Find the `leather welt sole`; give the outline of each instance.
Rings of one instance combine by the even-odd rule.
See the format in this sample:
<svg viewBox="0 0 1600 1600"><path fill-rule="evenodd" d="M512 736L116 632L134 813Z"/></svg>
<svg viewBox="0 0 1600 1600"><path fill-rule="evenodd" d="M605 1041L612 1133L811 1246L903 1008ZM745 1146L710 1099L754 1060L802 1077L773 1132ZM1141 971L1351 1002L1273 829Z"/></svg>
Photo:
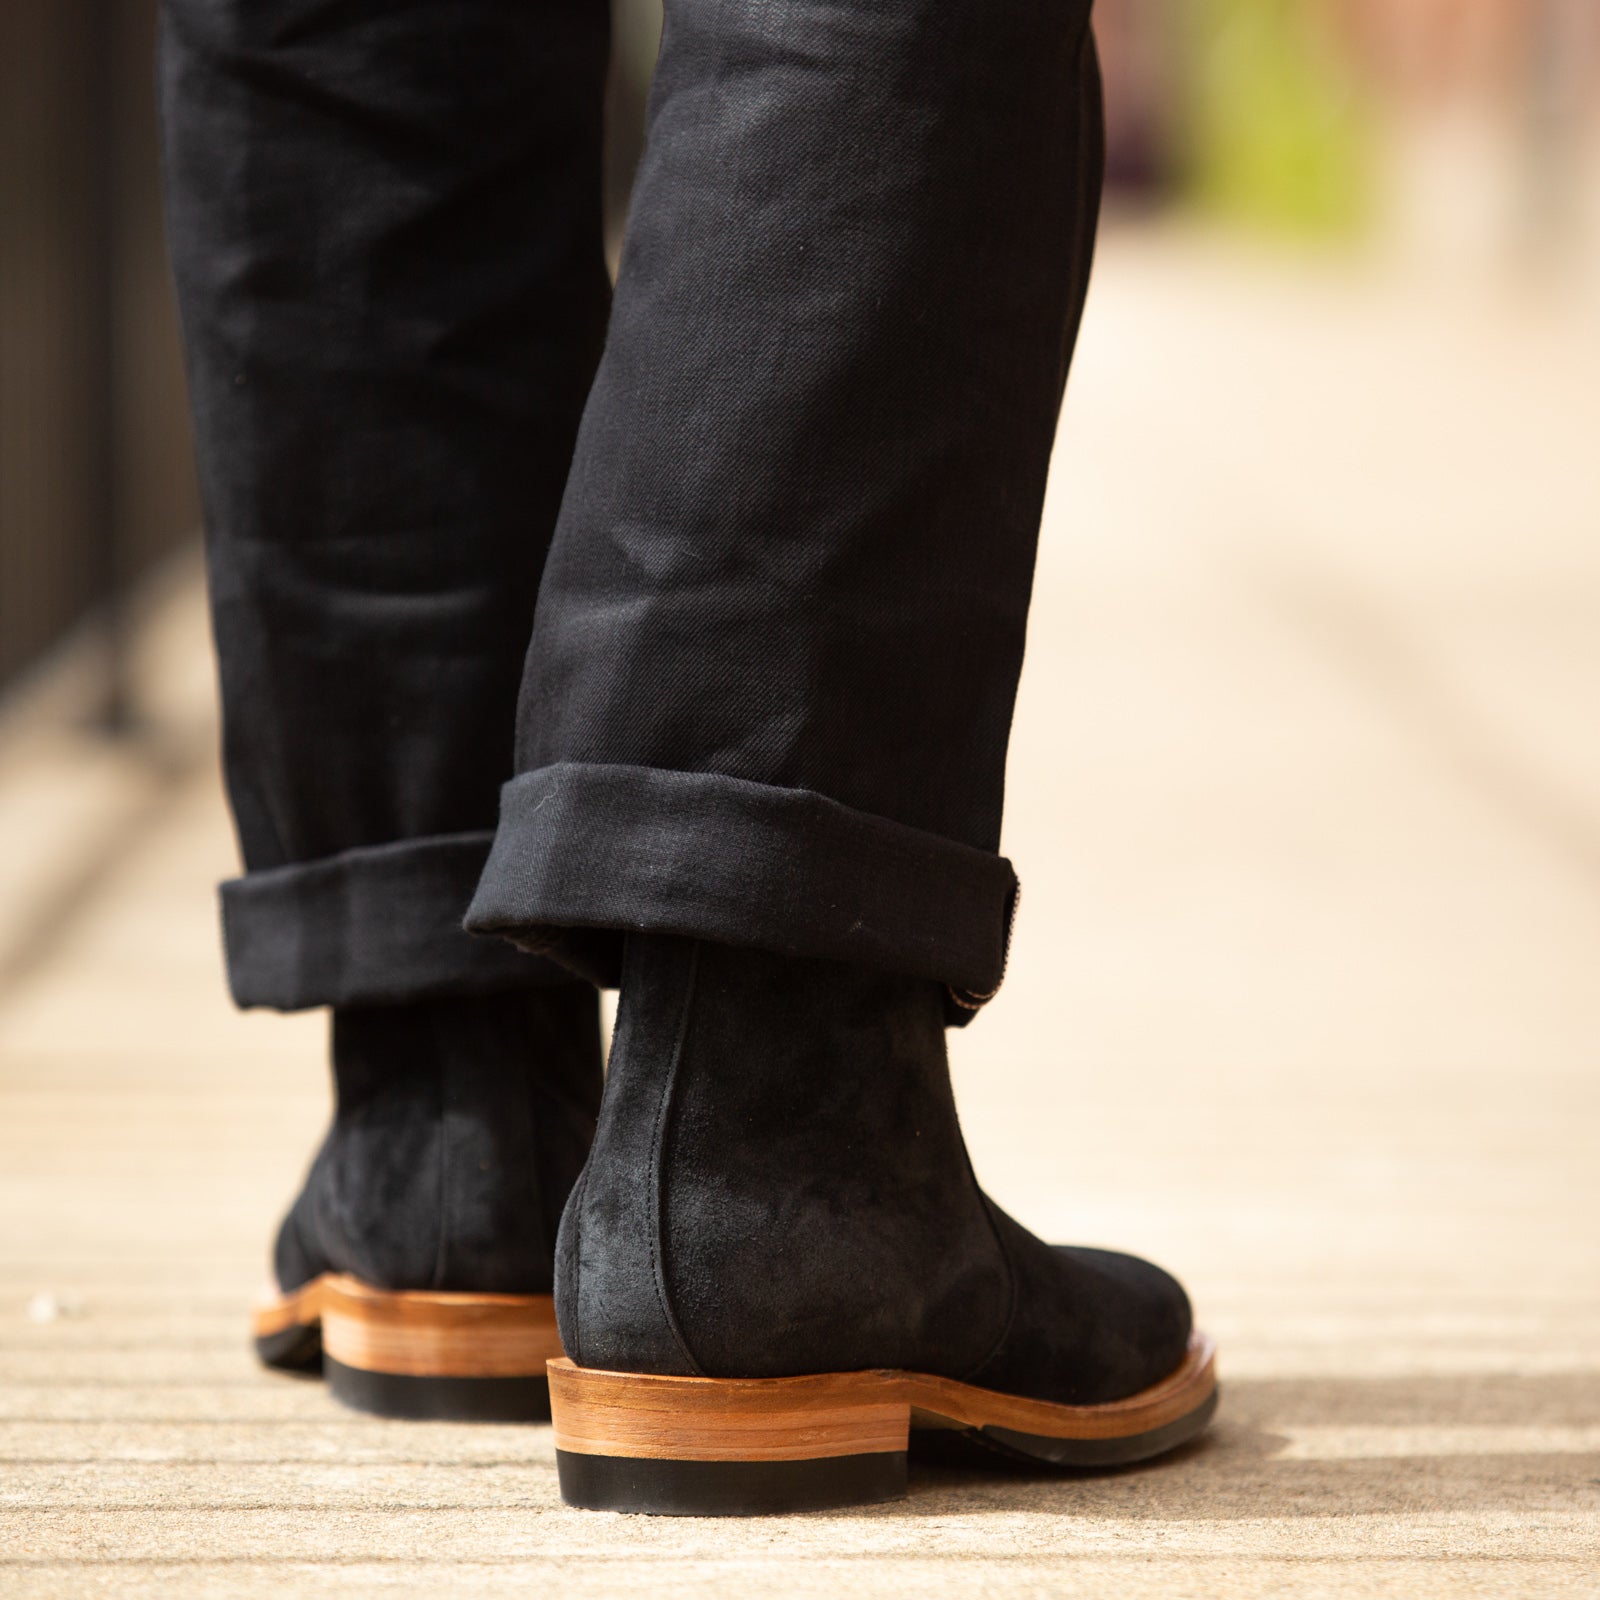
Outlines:
<svg viewBox="0 0 1600 1600"><path fill-rule="evenodd" d="M743 1380L641 1375L585 1369L562 1357L548 1365L561 1494L568 1504L593 1509L680 1515L751 1515L835 1508L896 1498L906 1493L906 1454L912 1429L957 1429L1012 1457L1068 1468L1112 1467L1146 1460L1185 1443L1203 1431L1217 1404L1214 1344L1196 1333L1180 1368L1159 1383L1125 1400L1077 1407L1033 1400L913 1372L882 1370Z"/></svg>
<svg viewBox="0 0 1600 1600"><path fill-rule="evenodd" d="M561 1353L552 1296L379 1291L346 1274L325 1274L293 1292L269 1296L252 1310L256 1352L267 1366L287 1371L322 1372L334 1396L355 1409L391 1417L496 1421L544 1421L551 1417L546 1363Z"/></svg>

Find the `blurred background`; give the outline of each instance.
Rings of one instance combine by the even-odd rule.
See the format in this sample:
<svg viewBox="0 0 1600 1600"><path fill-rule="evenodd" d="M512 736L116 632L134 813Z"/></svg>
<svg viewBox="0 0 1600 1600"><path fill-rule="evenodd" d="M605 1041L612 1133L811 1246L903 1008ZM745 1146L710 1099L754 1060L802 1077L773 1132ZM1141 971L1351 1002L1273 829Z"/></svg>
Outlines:
<svg viewBox="0 0 1600 1600"><path fill-rule="evenodd" d="M1111 227L1205 221L1332 255L1359 250L1409 251L1444 286L1466 274L1523 275L1543 292L1555 276L1594 281L1600 233L1596 147L1600 139L1600 11L1588 0L1098 0L1096 22L1107 86ZM142 580L196 540L197 521L174 319L162 250L151 71L155 0L8 0L0 30L0 197L0 693L18 690L70 637L97 630L104 674L97 711L112 727L131 719L131 686L120 678L122 616ZM610 229L619 238L644 126L644 98L660 28L659 0L617 0L608 180Z"/></svg>
<svg viewBox="0 0 1600 1600"><path fill-rule="evenodd" d="M975 1162L1002 1202L1047 1234L1142 1249L1183 1273L1224 1349L1231 1407L1214 1447L1161 1479L1187 1545L1163 1545L1156 1513L1087 1487L1050 1502L1058 1515L1119 1517L1120 1593L1176 1593L1167 1561L1214 1559L1215 1593L1245 1594L1227 1562L1317 1552L1325 1593L1532 1593L1541 1561L1570 1579L1600 1483L1600 95L1600 7L1591 0L1097 0L1110 129L1103 238L1052 476L1013 751L1006 842L1025 887L1007 990L952 1046ZM16 1504L76 1505L39 1461L182 1462L188 1420L285 1418L345 1440L317 1396L258 1379L244 1356L240 1307L327 1112L321 1019L233 1014L223 994L211 885L235 868L215 770L215 723L181 371L160 236L147 0L5 0L0 15L0 1208L0 1458L15 1459ZM607 214L620 239L660 20L656 0L617 0ZM225 1553L238 1532L169 1480L172 1549ZM340 1532L339 1560L418 1549L444 1525L379 1522ZM39 1560L118 1551L114 1527L82 1522ZM399 1467L363 1486L364 1507L435 1492ZM984 1503L1026 1509L1043 1491L1012 1486ZM1297 1518L1351 1515L1306 1545ZM147 1504L154 1478L101 1489ZM282 1432L237 1445L272 1459Z"/></svg>

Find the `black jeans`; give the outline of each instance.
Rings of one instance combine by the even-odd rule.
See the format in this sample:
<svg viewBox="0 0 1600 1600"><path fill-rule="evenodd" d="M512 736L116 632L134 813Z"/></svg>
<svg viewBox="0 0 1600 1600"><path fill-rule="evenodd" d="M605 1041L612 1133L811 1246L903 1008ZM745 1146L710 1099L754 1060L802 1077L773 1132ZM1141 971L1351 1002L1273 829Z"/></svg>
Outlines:
<svg viewBox="0 0 1600 1600"><path fill-rule="evenodd" d="M876 965L944 982L957 1020L999 984L1017 880L998 848L1004 768L1048 458L1091 258L1102 158L1098 80L1084 0L671 0L614 306L603 267L599 212L604 0L165 0L162 60L170 232L190 363L224 701L226 770L247 872L223 888L230 980L241 1004L358 1004L546 981L564 965L613 982L623 933L641 928Z"/></svg>

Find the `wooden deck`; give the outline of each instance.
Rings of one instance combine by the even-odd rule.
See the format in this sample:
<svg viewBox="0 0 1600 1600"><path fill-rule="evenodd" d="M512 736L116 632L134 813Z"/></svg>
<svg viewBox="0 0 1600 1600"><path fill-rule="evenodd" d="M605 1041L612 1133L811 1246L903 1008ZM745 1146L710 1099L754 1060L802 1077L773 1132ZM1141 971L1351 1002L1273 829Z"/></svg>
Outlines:
<svg viewBox="0 0 1600 1600"><path fill-rule="evenodd" d="M1225 1400L1213 1441L1149 1471L1071 1480L919 1470L907 1503L850 1515L734 1523L614 1518L559 1506L548 1429L389 1424L341 1413L316 1385L256 1371L246 1344L245 1305L327 1108L321 1022L232 1013L222 995L211 884L233 861L210 755L209 665L194 587L169 604L145 641L161 759L110 755L59 729L9 731L0 771L0 1594L30 1596L389 1594L1271 1597L1595 1595L1600 1585L1600 493L1593 453L1595 353L1535 309L1439 306L1402 288L1112 239L1092 302L1049 519L1014 758L1008 843L1026 884L1013 967L1003 999L956 1042L959 1093L978 1168L1003 1203L1048 1235L1140 1249L1182 1272L1220 1346Z"/></svg>

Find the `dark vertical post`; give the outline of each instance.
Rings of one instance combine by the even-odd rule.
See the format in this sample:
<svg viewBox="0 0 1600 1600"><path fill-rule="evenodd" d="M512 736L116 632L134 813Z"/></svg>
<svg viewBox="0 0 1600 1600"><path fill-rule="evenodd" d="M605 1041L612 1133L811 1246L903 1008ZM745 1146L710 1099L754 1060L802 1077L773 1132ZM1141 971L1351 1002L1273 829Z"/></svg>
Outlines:
<svg viewBox="0 0 1600 1600"><path fill-rule="evenodd" d="M119 0L78 0L86 9L83 62L89 259L84 280L85 354L89 363L84 418L84 457L88 478L85 506L92 590L102 639L104 673L95 721L110 736L128 733L133 721L126 606L126 574L121 535L122 500L119 437L119 148L122 12Z"/></svg>

